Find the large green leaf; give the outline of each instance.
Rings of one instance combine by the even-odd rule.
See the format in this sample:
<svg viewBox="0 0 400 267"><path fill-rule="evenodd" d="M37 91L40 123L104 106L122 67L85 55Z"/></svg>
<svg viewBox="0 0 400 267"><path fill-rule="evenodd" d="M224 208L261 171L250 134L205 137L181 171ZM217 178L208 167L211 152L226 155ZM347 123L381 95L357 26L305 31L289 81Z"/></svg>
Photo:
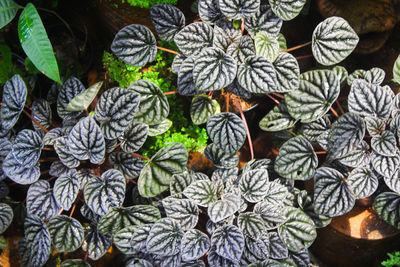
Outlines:
<svg viewBox="0 0 400 267"><path fill-rule="evenodd" d="M359 40L359 38L347 21L340 17L333 16L326 19L318 25L314 30L312 38L312 52L316 60L323 65L330 65L337 64L348 56L355 48Z"/></svg>
<svg viewBox="0 0 400 267"><path fill-rule="evenodd" d="M84 91L75 96L68 104L65 108L66 111L70 111L72 112L77 111L81 111L87 109L94 99L101 88L103 84L103 82L99 82L95 84L94 84Z"/></svg>
<svg viewBox="0 0 400 267"><path fill-rule="evenodd" d="M82 244L84 237L84 233L83 228L79 221L73 218L63 215L58 215L49 220L48 226L51 237L53 246L60 252L70 252L74 251L79 248Z"/></svg>
<svg viewBox="0 0 400 267"><path fill-rule="evenodd" d="M312 178L318 165L318 159L311 144L303 137L294 137L285 142L281 147L278 155L275 162L275 170L278 174L287 179L296 180L307 180Z"/></svg>
<svg viewBox="0 0 400 267"><path fill-rule="evenodd" d="M142 170L138 180L138 187L140 195L144 197L150 197L155 196L168 189L170 184L172 175L183 172L186 166L188 158L188 153L186 148L183 144L179 143L175 143L171 146L162 148L157 152L145 166Z"/></svg>
<svg viewBox="0 0 400 267"><path fill-rule="evenodd" d="M0 29L7 25L10 21L11 22L16 15L18 9L22 8L21 6L16 3L12 0L4 0L0 2Z"/></svg>
<svg viewBox="0 0 400 267"><path fill-rule="evenodd" d="M148 251L154 254L163 256L172 255L179 253L181 241L184 234L179 224L176 220L169 218L163 218L155 223L152 227L148 235L146 247Z"/></svg>
<svg viewBox="0 0 400 267"><path fill-rule="evenodd" d="M274 36L270 36L267 32L261 31L256 34L256 35L254 39L256 51L256 55L262 56L266 58L269 62L274 62L277 57L279 53L279 43L276 37Z"/></svg>
<svg viewBox="0 0 400 267"><path fill-rule="evenodd" d="M340 84L335 74L329 70L315 70L303 73L300 77L300 85L298 89L289 92L285 97L285 98L289 113L294 119L299 119L304 123L311 122L317 120L326 114L339 95L340 89Z"/></svg>
<svg viewBox="0 0 400 267"><path fill-rule="evenodd" d="M400 195L396 193L392 192L384 192L377 196L374 201L374 207L377 213L387 222L397 228L400 229Z"/></svg>
<svg viewBox="0 0 400 267"><path fill-rule="evenodd" d="M28 57L38 70L49 78L61 84L62 83L60 79L59 71L53 49L46 32L40 17L35 7L32 3L28 3L19 17L18 28L18 34L21 45Z"/></svg>
<svg viewBox="0 0 400 267"><path fill-rule="evenodd" d="M210 240L208 236L204 233L196 229L192 229L192 230L187 231L184 235L182 239L181 246L182 259L185 261L191 261L196 260L200 258L209 250L210 246Z"/></svg>
<svg viewBox="0 0 400 267"><path fill-rule="evenodd" d="M273 11L276 15L286 21L294 18L299 14L303 7L306 3L306 0L268 0L269 4L270 4Z"/></svg>
<svg viewBox="0 0 400 267"><path fill-rule="evenodd" d="M5 130L10 130L15 125L18 120L21 113L24 107L27 95L27 88L24 81L23 81L22 77L17 74L5 83L2 93L3 91L1 110L0 119L1 117L1 128Z"/></svg>

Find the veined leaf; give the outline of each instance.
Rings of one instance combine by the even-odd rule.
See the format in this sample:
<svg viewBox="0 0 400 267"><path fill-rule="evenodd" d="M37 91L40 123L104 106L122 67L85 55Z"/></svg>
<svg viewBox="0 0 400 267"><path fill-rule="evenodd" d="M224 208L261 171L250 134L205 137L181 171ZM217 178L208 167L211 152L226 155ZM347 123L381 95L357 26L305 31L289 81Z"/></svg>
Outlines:
<svg viewBox="0 0 400 267"><path fill-rule="evenodd" d="M206 180L198 180L200 181L195 181L190 184L189 186L184 189L183 194L191 200L193 201L200 206L207 207L212 203L217 201L218 198L217 193L217 189L215 185L212 181Z"/></svg>
<svg viewBox="0 0 400 267"><path fill-rule="evenodd" d="M174 40L175 44L177 45L179 49L185 56L189 57L193 55L197 55L202 49L207 47L211 47L213 43L213 30L211 26L206 23L202 22L195 22L188 25L175 35Z"/></svg>
<svg viewBox="0 0 400 267"><path fill-rule="evenodd" d="M283 224L287 219L284 213L281 205L275 205L270 202L265 201L261 201L256 204L253 211L254 213L259 214L262 219L264 223L264 228L267 230L275 229L279 226Z"/></svg>
<svg viewBox="0 0 400 267"><path fill-rule="evenodd" d="M171 197L163 199L162 203L167 216L168 217L178 221L181 226L182 230L186 231L191 229L196 226L198 221L199 211L198 206L192 201L188 199L178 199Z"/></svg>
<svg viewBox="0 0 400 267"><path fill-rule="evenodd" d="M372 136L378 135L385 130L386 125L386 121L384 119L380 119L376 117L370 116L366 117L364 119L368 133Z"/></svg>
<svg viewBox="0 0 400 267"><path fill-rule="evenodd" d="M155 125L153 125L149 126L148 132L148 136L155 136L160 135L164 133L168 130L169 130L173 123L172 122L172 121L167 118L160 123Z"/></svg>
<svg viewBox="0 0 400 267"><path fill-rule="evenodd" d="M135 157L130 154L122 152L114 152L110 154L109 159L110 163L114 165L114 168L122 173L125 179L137 179L139 176L141 171L145 165L145 163L140 159Z"/></svg>
<svg viewBox="0 0 400 267"><path fill-rule="evenodd" d="M188 153L185 146L180 143L173 143L173 145L168 147L161 148L151 159L144 167L141 172L138 181L138 186L139 192L142 197L150 197L155 196L159 194L168 189L170 184L172 175L183 172L186 166L188 158Z"/></svg>
<svg viewBox="0 0 400 267"><path fill-rule="evenodd" d="M57 138L65 136L63 131L62 128L54 128L50 130L46 133L43 138L42 141L44 145L49 145L54 146L55 143Z"/></svg>
<svg viewBox="0 0 400 267"><path fill-rule="evenodd" d="M49 102L43 99L37 99L32 102L32 117L33 117L45 128L49 128L51 124L52 117L52 113L51 109L50 104ZM37 123L32 122L33 128L37 131L41 131L40 127L35 124Z"/></svg>
<svg viewBox="0 0 400 267"><path fill-rule="evenodd" d="M125 254L131 255L137 254L137 253L146 249L146 241L152 226L151 224L144 224L140 226L130 226L122 229L115 234L113 240L116 246L119 250Z"/></svg>
<svg viewBox="0 0 400 267"><path fill-rule="evenodd" d="M202 20L203 21L210 24L214 24L219 21L224 19L225 17L222 13L219 6L219 0L199 0L198 3L198 11L199 15Z"/></svg>
<svg viewBox="0 0 400 267"><path fill-rule="evenodd" d="M248 31L253 38L258 32L262 31L266 32L272 36L277 36L282 26L282 21L279 17L275 15L270 6L266 4L261 4L259 9L256 14L250 17L245 18L244 22L246 30Z"/></svg>
<svg viewBox="0 0 400 267"><path fill-rule="evenodd" d="M299 14L303 7L306 3L306 0L268 0L269 4L270 4L273 11L276 15L286 21L294 18Z"/></svg>
<svg viewBox="0 0 400 267"><path fill-rule="evenodd" d="M200 258L209 250L210 246L210 240L208 236L204 233L196 229L192 229L188 231L183 235L183 236L181 244L181 250L182 260L185 261L191 261L196 260Z"/></svg>
<svg viewBox="0 0 400 267"><path fill-rule="evenodd" d="M98 232L94 229L91 229L85 237L85 241L82 247L85 251L86 248L88 251L88 257L93 260L97 260L101 258L108 250L111 247L112 243L111 236L109 235L104 235Z"/></svg>
<svg viewBox="0 0 400 267"><path fill-rule="evenodd" d="M0 29L7 25L10 21L11 22L16 15L17 11L22 7L20 6L12 0L5 0L0 3Z"/></svg>
<svg viewBox="0 0 400 267"><path fill-rule="evenodd" d="M213 47L218 48L225 52L230 45L230 44L238 42L242 36L242 34L240 30L234 27L233 22L225 20L221 20L214 25L214 32Z"/></svg>
<svg viewBox="0 0 400 267"><path fill-rule="evenodd" d="M94 84L84 91L80 93L74 97L72 99L65 108L66 112L67 111L73 112L82 111L88 108L90 104L91 104L101 88L103 84L103 82L99 82L95 84Z"/></svg>
<svg viewBox="0 0 400 267"><path fill-rule="evenodd" d="M378 186L379 182L377 176L371 168L367 167L357 167L351 171L348 177L347 182L349 185L356 198L359 199L365 198L371 196L376 190Z"/></svg>
<svg viewBox="0 0 400 267"><path fill-rule="evenodd" d="M66 259L68 260L64 260L61 264L61 267L90 267L90 265L87 261L80 259Z"/></svg>
<svg viewBox="0 0 400 267"><path fill-rule="evenodd" d="M280 104L276 106L267 114L263 117L259 123L259 127L264 131L273 132L285 130L290 128L293 127L298 120L295 119L291 117L284 102L281 102Z"/></svg>
<svg viewBox="0 0 400 267"><path fill-rule="evenodd" d="M331 218L327 216L323 215L320 214L315 211L315 206L312 199L310 195L308 195L307 191L303 190L297 194L297 201L299 208L303 210L314 223L315 227L317 228L321 228L326 226L331 222Z"/></svg>
<svg viewBox="0 0 400 267"><path fill-rule="evenodd" d="M270 250L270 244L269 235L267 231L264 231L257 239L253 239L247 236L245 237L246 245L244 252L244 255L251 261L255 261L259 259L267 259L269 258ZM250 260L248 256L250 252L252 256L252 260L251 258Z"/></svg>
<svg viewBox="0 0 400 267"><path fill-rule="evenodd" d="M318 140L318 138L323 134L329 130L331 126L331 123L328 115L326 115L317 120L310 123L303 124L301 129L301 133L305 138L311 142L319 141Z"/></svg>
<svg viewBox="0 0 400 267"><path fill-rule="evenodd" d="M298 63L295 57L288 53L280 52L273 63L277 76L277 81L278 85L277 92L289 92L298 88L300 83L300 71Z"/></svg>
<svg viewBox="0 0 400 267"><path fill-rule="evenodd" d="M400 158L398 150L396 150L396 155L394 156L384 156L376 153L372 153L371 156L371 161L372 165L376 172L385 177L392 177L395 173L400 163Z"/></svg>
<svg viewBox="0 0 400 267"><path fill-rule="evenodd" d="M78 172L74 168L56 179L53 190L54 197L60 207L61 207L65 210L69 210L76 198L78 194L80 188Z"/></svg>
<svg viewBox="0 0 400 267"><path fill-rule="evenodd" d="M233 261L221 256L220 255L216 253L215 248L211 247L210 251L209 251L207 259L208 263L212 266L231 267L239 267L239 261Z"/></svg>
<svg viewBox="0 0 400 267"><path fill-rule="evenodd" d="M374 67L376 68L372 68L365 73L365 75L364 79L369 82L374 84L379 85L384 81L385 76L385 72L383 69Z"/></svg>
<svg viewBox="0 0 400 267"><path fill-rule="evenodd" d="M156 222L152 227L148 235L146 247L148 251L157 255L174 255L178 253L180 249L181 241L184 234L178 222L173 219L169 218L163 218Z"/></svg>
<svg viewBox="0 0 400 267"><path fill-rule="evenodd" d="M240 38L238 42L235 42L229 45L226 52L229 55L233 58L234 58L238 65L244 63L246 58L252 55L255 55L255 46L251 37L245 35Z"/></svg>
<svg viewBox="0 0 400 267"><path fill-rule="evenodd" d="M399 194L400 194L400 169L398 168L394 174L390 177L384 176L384 180L386 185L393 191Z"/></svg>
<svg viewBox="0 0 400 267"><path fill-rule="evenodd" d="M278 181L268 182L268 187L267 194L264 198L264 202L265 201L273 205L282 205L284 200L286 199L289 193L287 188L283 185L277 182Z"/></svg>
<svg viewBox="0 0 400 267"><path fill-rule="evenodd" d="M71 252L77 250L82 244L84 237L84 233L83 228L79 221L73 218L63 215L58 215L49 220L48 226L53 246L60 252Z"/></svg>
<svg viewBox="0 0 400 267"><path fill-rule="evenodd" d="M393 226L399 229L400 229L400 195L396 193L392 192L384 192L377 196L374 201L374 207L377 213L387 222Z"/></svg>
<svg viewBox="0 0 400 267"><path fill-rule="evenodd" d="M7 204L5 203L0 203L0 234L4 233L10 225L13 219L14 215L12 208Z"/></svg>
<svg viewBox="0 0 400 267"><path fill-rule="evenodd" d="M41 138L38 133L28 129L24 129L18 133L14 141L12 148L12 153L16 161L20 164L27 168L34 167L32 166L36 165L39 159L43 145Z"/></svg>
<svg viewBox="0 0 400 267"><path fill-rule="evenodd" d="M152 263L147 260L144 259L134 258L132 259L131 259L126 263L126 267L152 267L153 265Z"/></svg>
<svg viewBox="0 0 400 267"><path fill-rule="evenodd" d="M153 5L150 9L150 14L152 22L159 37L163 40L170 42L174 41L174 37L185 25L185 17L183 13L179 9L172 5L164 4Z"/></svg>
<svg viewBox="0 0 400 267"><path fill-rule="evenodd" d="M219 222L231 216L240 209L240 196L230 193L228 193L222 196L225 196L221 199L209 204L207 211L208 214L211 221L215 223Z"/></svg>
<svg viewBox="0 0 400 267"><path fill-rule="evenodd" d="M244 173L241 178L239 182L239 186L242 196L248 201L252 203L256 203L263 199L267 194L269 177L268 170L262 169L256 169L254 170L250 170Z"/></svg>
<svg viewBox="0 0 400 267"><path fill-rule="evenodd" d="M251 97L251 93L242 87L239 83L237 79L235 79L231 84L226 87L226 91L227 90L232 93L241 98L246 99L250 99Z"/></svg>
<svg viewBox="0 0 400 267"><path fill-rule="evenodd" d="M174 57L171 67L172 72L176 74L178 74L180 70L182 64L187 57L184 54L180 53Z"/></svg>
<svg viewBox="0 0 400 267"><path fill-rule="evenodd" d="M198 93L193 76L193 72L194 64L195 60L193 55L190 57L186 58L182 63L179 70L177 84L178 90L181 95L190 96L196 95Z"/></svg>
<svg viewBox="0 0 400 267"><path fill-rule="evenodd" d="M179 174L175 174L171 177L170 190L170 194L173 195L178 194L183 192L185 188L189 186L192 182L196 180L196 179L193 175L186 171L183 172Z"/></svg>
<svg viewBox="0 0 400 267"><path fill-rule="evenodd" d="M27 88L24 82L21 77L16 73L11 79L6 82L3 88L3 92L0 119L1 117L1 127L5 130L11 130L18 120L19 116L22 111L25 104L27 93Z"/></svg>
<svg viewBox="0 0 400 267"><path fill-rule="evenodd" d="M288 250L285 244L281 239L277 232L273 231L274 232L269 232L270 246L270 258L275 259L284 259L288 257Z"/></svg>
<svg viewBox="0 0 400 267"><path fill-rule="evenodd" d="M27 213L30 214L39 216L42 220L48 220L57 214L60 209L60 207L57 202L53 194L53 190L50 188L50 184L45 180L40 180L30 186L27 193L26 205Z"/></svg>
<svg viewBox="0 0 400 267"><path fill-rule="evenodd" d="M237 166L239 162L239 158L238 155L233 155L228 153L222 149L221 149L216 145L212 143L205 148L204 153L207 159L208 159L218 168L233 168Z"/></svg>
<svg viewBox="0 0 400 267"><path fill-rule="evenodd" d="M56 59L54 53L53 49L40 17L35 7L32 3L28 3L20 15L18 23L18 32L19 40L24 51L37 69L49 78L61 84L62 84L60 77Z"/></svg>
<svg viewBox="0 0 400 267"><path fill-rule="evenodd" d="M8 177L15 182L19 184L31 184L35 182L39 179L40 175L40 170L38 161L34 166L30 167L27 167L17 162L11 151L10 151L5 159L3 160L2 165L2 170L7 177Z"/></svg>
<svg viewBox="0 0 400 267"><path fill-rule="evenodd" d="M370 162L370 147L367 142L363 141L361 141L361 143L353 150L344 156L339 159L339 162L347 166L352 167L365 166L369 164Z"/></svg>
<svg viewBox="0 0 400 267"><path fill-rule="evenodd" d="M245 236L248 236L256 240L260 239L260 238L262 234L265 229L264 222L262 218L259 214L252 212L246 212L244 213L240 213L238 217L238 226L239 228Z"/></svg>
<svg viewBox="0 0 400 267"><path fill-rule="evenodd" d="M78 111L70 112L72 111L67 111L66 108L72 99L85 91L85 87L83 85L80 80L74 77L70 77L70 78L66 80L62 86L60 87L57 98L57 112L59 116L63 119L67 120L70 119L74 119L80 115L82 111Z"/></svg>
<svg viewBox="0 0 400 267"><path fill-rule="evenodd" d="M284 143L281 147L278 155L275 162L275 170L278 174L287 179L296 180L307 180L312 178L318 165L318 158L314 151L312 145L303 137L293 137Z"/></svg>
<svg viewBox="0 0 400 267"><path fill-rule="evenodd" d="M138 151L146 141L149 129L149 126L145 124L137 122L132 122L125 130L123 134L123 135L118 138L121 142L120 146L124 152L130 153Z"/></svg>
<svg viewBox="0 0 400 267"><path fill-rule="evenodd" d="M393 78L396 83L400 84L400 55L399 55L396 60L393 67Z"/></svg>
<svg viewBox="0 0 400 267"><path fill-rule="evenodd" d="M128 64L139 67L144 67L148 63L153 61L156 55L157 51L156 40L152 32L146 27L142 25L134 24L123 27L116 35L111 45L111 51L119 58Z"/></svg>
<svg viewBox="0 0 400 267"><path fill-rule="evenodd" d="M285 96L286 103L290 114L294 119L299 119L304 123L311 122L317 120L326 114L339 95L340 89L340 85L335 74L329 70L316 70L314 71L310 71L303 73L300 77L300 84L299 89L291 91Z"/></svg>
<svg viewBox="0 0 400 267"><path fill-rule="evenodd" d="M193 97L192 103L190 108L190 112L191 118L194 124L199 125L207 122L209 118L219 112L220 112L220 107L217 101L213 100L209 97L201 95L198 96L194 98Z"/></svg>
<svg viewBox="0 0 400 267"><path fill-rule="evenodd" d="M346 68L338 65L334 67L333 66L332 70L335 74L341 85L346 80L348 76L348 72L347 72Z"/></svg>
<svg viewBox="0 0 400 267"><path fill-rule="evenodd" d="M380 135L376 135L372 137L371 142L371 146L374 151L381 155L386 156L394 156L396 153L397 144L395 136L391 131L383 131Z"/></svg>
<svg viewBox="0 0 400 267"><path fill-rule="evenodd" d="M238 20L254 16L259 9L260 5L260 0L220 0L219 2L219 6L222 13L227 17L233 20Z"/></svg>
<svg viewBox="0 0 400 267"><path fill-rule="evenodd" d="M73 156L70 150L67 136L63 136L56 139L54 146L54 148L59 158L63 164L69 168L75 168L79 166L80 165L80 161Z"/></svg>
<svg viewBox="0 0 400 267"><path fill-rule="evenodd" d="M244 250L245 242L244 237L242 233L239 228L233 225L225 225L215 230L211 237L211 245L215 248L215 252L220 256L232 261L239 261Z"/></svg>
<svg viewBox="0 0 400 267"><path fill-rule="evenodd" d="M340 17L333 16L326 19L318 25L314 30L312 38L312 52L316 60L323 65L330 65L337 64L348 56L355 48L358 43L359 38L347 21Z"/></svg>
<svg viewBox="0 0 400 267"><path fill-rule="evenodd" d="M267 32L261 31L255 35L254 41L255 43L256 55L257 55L265 57L268 61L273 62L274 62L277 57L279 53L279 43L276 37L272 36L270 36Z"/></svg>

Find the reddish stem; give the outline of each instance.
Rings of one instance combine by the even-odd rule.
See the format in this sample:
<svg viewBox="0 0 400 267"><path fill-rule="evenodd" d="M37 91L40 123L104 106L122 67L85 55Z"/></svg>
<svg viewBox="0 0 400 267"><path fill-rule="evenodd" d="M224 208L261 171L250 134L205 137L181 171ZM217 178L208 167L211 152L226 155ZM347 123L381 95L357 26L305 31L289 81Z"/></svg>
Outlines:
<svg viewBox="0 0 400 267"><path fill-rule="evenodd" d="M25 110L23 109L22 111L33 121L36 125L46 133L49 131L43 126L34 118Z"/></svg>
<svg viewBox="0 0 400 267"><path fill-rule="evenodd" d="M89 252L87 247L87 249L84 257L84 261L87 261L88 260L88 256Z"/></svg>
<svg viewBox="0 0 400 267"><path fill-rule="evenodd" d="M61 208L58 212L57 214L60 215L63 211L65 209Z"/></svg>
<svg viewBox="0 0 400 267"><path fill-rule="evenodd" d="M139 154L135 153L130 153L131 155L139 158L143 160L149 161L151 160Z"/></svg>
<svg viewBox="0 0 400 267"><path fill-rule="evenodd" d="M295 56L296 60L299 60L309 58L314 56L312 55L303 55L305 56L300 56L296 57Z"/></svg>
<svg viewBox="0 0 400 267"><path fill-rule="evenodd" d="M168 52L174 54L178 55L179 53L179 52L165 48L157 46L157 49Z"/></svg>
<svg viewBox="0 0 400 267"><path fill-rule="evenodd" d="M269 94L267 94L267 98L268 97L274 101L275 103L279 105L280 103L278 100Z"/></svg>
<svg viewBox="0 0 400 267"><path fill-rule="evenodd" d="M49 151L54 151L54 149L52 148L47 147L43 147L42 150Z"/></svg>
<svg viewBox="0 0 400 267"><path fill-rule="evenodd" d="M284 52L288 52L296 50L309 45L313 42L310 41L308 42L294 47L281 51Z"/></svg>
<svg viewBox="0 0 400 267"><path fill-rule="evenodd" d="M284 99L284 95L280 94L281 93L272 92L273 95L276 96L281 99Z"/></svg>
<svg viewBox="0 0 400 267"><path fill-rule="evenodd" d="M176 94L179 92L177 91L171 91L169 92L162 93L165 95L169 95Z"/></svg>
<svg viewBox="0 0 400 267"><path fill-rule="evenodd" d="M245 125L248 139L250 149L251 159L251 160L254 159L254 154L252 141L249 129L247 123L247 122L241 107L239 103L238 103L236 99L234 99L235 104L237 108L238 108L242 119Z"/></svg>
<svg viewBox="0 0 400 267"><path fill-rule="evenodd" d="M210 91L208 94L209 97L212 97L213 93L213 91Z"/></svg>
<svg viewBox="0 0 400 267"><path fill-rule="evenodd" d="M318 154L316 155L327 154L327 151L318 151L314 153Z"/></svg>
<svg viewBox="0 0 400 267"><path fill-rule="evenodd" d="M345 114L345 112L338 100L336 100L336 105L338 106L339 110L342 114Z"/></svg>
<svg viewBox="0 0 400 267"><path fill-rule="evenodd" d="M337 112L332 108L334 107L330 107L331 112L333 113L335 117L339 118L339 116Z"/></svg>
<svg viewBox="0 0 400 267"><path fill-rule="evenodd" d="M76 207L76 203L75 202L70 213L69 217L73 217L72 216L74 212Z"/></svg>

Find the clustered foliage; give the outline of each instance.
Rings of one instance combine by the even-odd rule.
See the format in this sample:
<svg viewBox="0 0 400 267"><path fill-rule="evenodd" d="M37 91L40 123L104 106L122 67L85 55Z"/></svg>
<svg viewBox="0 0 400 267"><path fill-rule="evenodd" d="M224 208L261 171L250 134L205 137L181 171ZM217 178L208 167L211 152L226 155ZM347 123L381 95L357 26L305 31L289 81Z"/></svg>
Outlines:
<svg viewBox="0 0 400 267"><path fill-rule="evenodd" d="M352 208L356 199L372 195L383 182L389 189L375 197L374 207L384 220L399 228L400 192L398 139L399 99L388 86L381 86L385 74L381 69L359 70L349 76L343 67L326 67L300 74L297 60L283 49L283 36L279 34L282 22L297 17L306 0L270 0L268 5L259 1L199 0L198 7L201 21L186 25L183 13L173 6L162 4L151 8L152 20L160 39L175 42L180 52L174 59L172 70L178 74L178 90L180 94L193 97L190 115L194 124L205 124L211 142L203 153L216 167L210 176L187 169L188 153L183 144L175 143L161 149L148 160L136 153L149 136L165 132L170 107L166 97L155 83L139 79L127 87L103 88L100 82L86 89L78 79L71 77L61 86L53 87L47 100L35 99L32 104L33 129L13 130L24 108L29 90L19 75L13 76L3 88L3 103L1 109L1 150L2 178L8 177L18 184L29 185L26 201L27 214L24 225L25 237L18 243L23 266L43 266L49 258L52 247L60 252L71 252L83 247L89 259L98 260L113 245L126 255L126 266L205 266L207 261L209 266L309 266L308 248L316 238L316 228L326 226L332 217L341 215ZM255 94L284 93L284 98L259 124L266 131L282 131L290 129L295 136L283 144L276 159L252 159L239 170L237 153L247 138L246 123L237 114L220 111L219 105L206 93L223 89L245 98ZM318 63L325 66L337 64L351 53L359 39L344 18L331 17L320 23L314 31L311 42L313 54ZM154 60L158 49L155 36L147 27L133 24L125 27L116 36L111 46L112 52L127 64L142 67ZM351 87L348 102L348 112L333 120L328 113L339 96L341 84L346 81ZM1 232L6 230L13 218L13 209L5 202L0 204ZM51 163L49 174L55 179L54 183L41 174L42 155L57 154L57 160ZM313 194L294 187L294 180L312 179L316 182ZM77 203L83 203L80 212L89 223L83 224L73 217ZM89 265L85 260L64 260L63 266ZM52 104L63 123L55 128L52 112ZM394 67L394 79L399 81L399 58ZM315 146L326 151L327 155L319 158ZM71 210L69 216L62 213Z"/></svg>

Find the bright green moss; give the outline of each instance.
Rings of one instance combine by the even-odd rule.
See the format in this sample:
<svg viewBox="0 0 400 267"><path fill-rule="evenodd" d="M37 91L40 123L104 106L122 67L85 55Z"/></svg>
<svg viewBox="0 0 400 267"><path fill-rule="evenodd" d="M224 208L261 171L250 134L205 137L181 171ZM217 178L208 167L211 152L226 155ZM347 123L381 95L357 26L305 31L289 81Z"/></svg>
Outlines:
<svg viewBox="0 0 400 267"><path fill-rule="evenodd" d="M154 5L159 4L163 4L161 3L175 5L177 4L177 0L120 0L120 2L130 4L131 6L135 6L143 8L149 8Z"/></svg>
<svg viewBox="0 0 400 267"><path fill-rule="evenodd" d="M381 263L383 266L390 267L400 267L400 251L396 251L392 253L388 253L389 259L386 260Z"/></svg>

